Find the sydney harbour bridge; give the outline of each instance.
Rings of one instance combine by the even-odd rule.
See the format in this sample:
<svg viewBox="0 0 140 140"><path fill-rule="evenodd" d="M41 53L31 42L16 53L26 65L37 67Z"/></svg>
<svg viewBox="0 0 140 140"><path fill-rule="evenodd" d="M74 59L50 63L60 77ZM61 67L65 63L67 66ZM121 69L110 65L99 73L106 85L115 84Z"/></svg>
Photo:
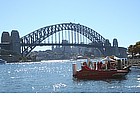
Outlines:
<svg viewBox="0 0 140 140"><path fill-rule="evenodd" d="M86 26L79 24L73 23L69 22L71 23L64 23L47 26L36 30L20 38L19 37L19 42L18 45L16 44L13 46L17 46L19 45L21 54L24 56L27 56L36 48L34 47L41 46L65 46L65 47L70 46L80 47L93 48L98 49L104 56L109 55L115 55L119 56L121 54L126 52L126 48L120 47L118 47L118 44L117 39L114 39L113 42L113 46L109 41L109 39L105 39L104 37L94 30ZM18 41L15 41L15 43L18 42Z"/></svg>
<svg viewBox="0 0 140 140"><path fill-rule="evenodd" d="M108 39L106 39L101 35L92 29L83 25L69 22L71 23L65 23L47 26L39 29L30 33L23 37L21 39L22 54L26 56L37 46L55 46L59 45L63 46L76 46L92 48L96 48L101 51L102 54L105 55L113 55L111 54L118 55L119 53L119 51L117 41L113 43L113 46L111 46L111 44ZM63 42L62 40L68 40L68 43Z"/></svg>

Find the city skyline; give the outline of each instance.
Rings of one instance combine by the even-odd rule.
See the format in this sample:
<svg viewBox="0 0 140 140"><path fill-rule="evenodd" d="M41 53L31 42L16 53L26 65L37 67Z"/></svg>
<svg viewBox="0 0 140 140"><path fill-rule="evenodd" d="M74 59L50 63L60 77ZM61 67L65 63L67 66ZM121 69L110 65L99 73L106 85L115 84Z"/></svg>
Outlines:
<svg viewBox="0 0 140 140"><path fill-rule="evenodd" d="M140 29L138 28L139 22L138 16L139 10L139 6L140 2L138 0L130 1L125 1L127 0L121 1L122 0L113 1L109 0L105 1L104 0L100 1L91 0L83 1L66 1L62 0L58 1L51 0L53 1L46 0L35 1L31 0L29 1L23 0L25 1L18 1L16 0L12 1L2 1L2 8L0 9L2 18L1 22L0 33L4 31L18 30L21 38L31 32L43 27L47 26L67 22L79 23L93 29L111 42L114 38L118 39L119 46L126 47L126 48L131 44L135 44L135 42L139 41L139 35Z"/></svg>

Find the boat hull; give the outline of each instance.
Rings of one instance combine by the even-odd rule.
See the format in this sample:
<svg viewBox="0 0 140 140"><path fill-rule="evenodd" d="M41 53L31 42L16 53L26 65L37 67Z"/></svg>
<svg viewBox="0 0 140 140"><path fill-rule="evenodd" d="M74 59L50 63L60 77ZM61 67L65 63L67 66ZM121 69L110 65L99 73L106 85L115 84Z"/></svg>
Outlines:
<svg viewBox="0 0 140 140"><path fill-rule="evenodd" d="M73 76L74 77L78 79L85 79L89 80L100 79L113 79L120 78L124 78L125 76L128 72L127 70L87 70L83 69L81 70L76 72Z"/></svg>

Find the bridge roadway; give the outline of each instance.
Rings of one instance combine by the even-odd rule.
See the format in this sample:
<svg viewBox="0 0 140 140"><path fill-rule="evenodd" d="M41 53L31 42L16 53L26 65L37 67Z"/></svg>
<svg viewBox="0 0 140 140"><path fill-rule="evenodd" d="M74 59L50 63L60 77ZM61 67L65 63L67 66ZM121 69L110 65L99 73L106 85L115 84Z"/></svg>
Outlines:
<svg viewBox="0 0 140 140"><path fill-rule="evenodd" d="M89 44L85 44L71 43L67 44L63 43L22 43L21 46L77 46L81 47L94 48L102 48L106 46L100 45Z"/></svg>

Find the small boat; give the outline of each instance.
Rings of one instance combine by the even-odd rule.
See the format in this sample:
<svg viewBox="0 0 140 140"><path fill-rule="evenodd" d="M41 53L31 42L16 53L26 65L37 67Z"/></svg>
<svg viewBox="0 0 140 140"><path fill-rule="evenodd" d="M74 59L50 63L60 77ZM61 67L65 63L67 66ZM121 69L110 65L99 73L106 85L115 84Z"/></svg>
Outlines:
<svg viewBox="0 0 140 140"><path fill-rule="evenodd" d="M128 69L116 69L108 68L106 64L106 68L101 68L101 66L99 66L95 67L94 69L92 64L92 68L87 65L85 61L81 67L81 70L77 70L77 65L75 64L73 64L73 77L79 79L93 80L106 79L113 79L120 78L124 78L127 73L129 72Z"/></svg>
<svg viewBox="0 0 140 140"><path fill-rule="evenodd" d="M7 62L5 60L1 59L0 60L0 64L5 64Z"/></svg>
<svg viewBox="0 0 140 140"><path fill-rule="evenodd" d="M95 80L102 79L111 79L122 78L129 72L126 70L112 70L114 69L110 70L112 69L108 70L95 70L89 69L85 67L82 67L82 69L78 71L74 72L73 77L79 79Z"/></svg>

